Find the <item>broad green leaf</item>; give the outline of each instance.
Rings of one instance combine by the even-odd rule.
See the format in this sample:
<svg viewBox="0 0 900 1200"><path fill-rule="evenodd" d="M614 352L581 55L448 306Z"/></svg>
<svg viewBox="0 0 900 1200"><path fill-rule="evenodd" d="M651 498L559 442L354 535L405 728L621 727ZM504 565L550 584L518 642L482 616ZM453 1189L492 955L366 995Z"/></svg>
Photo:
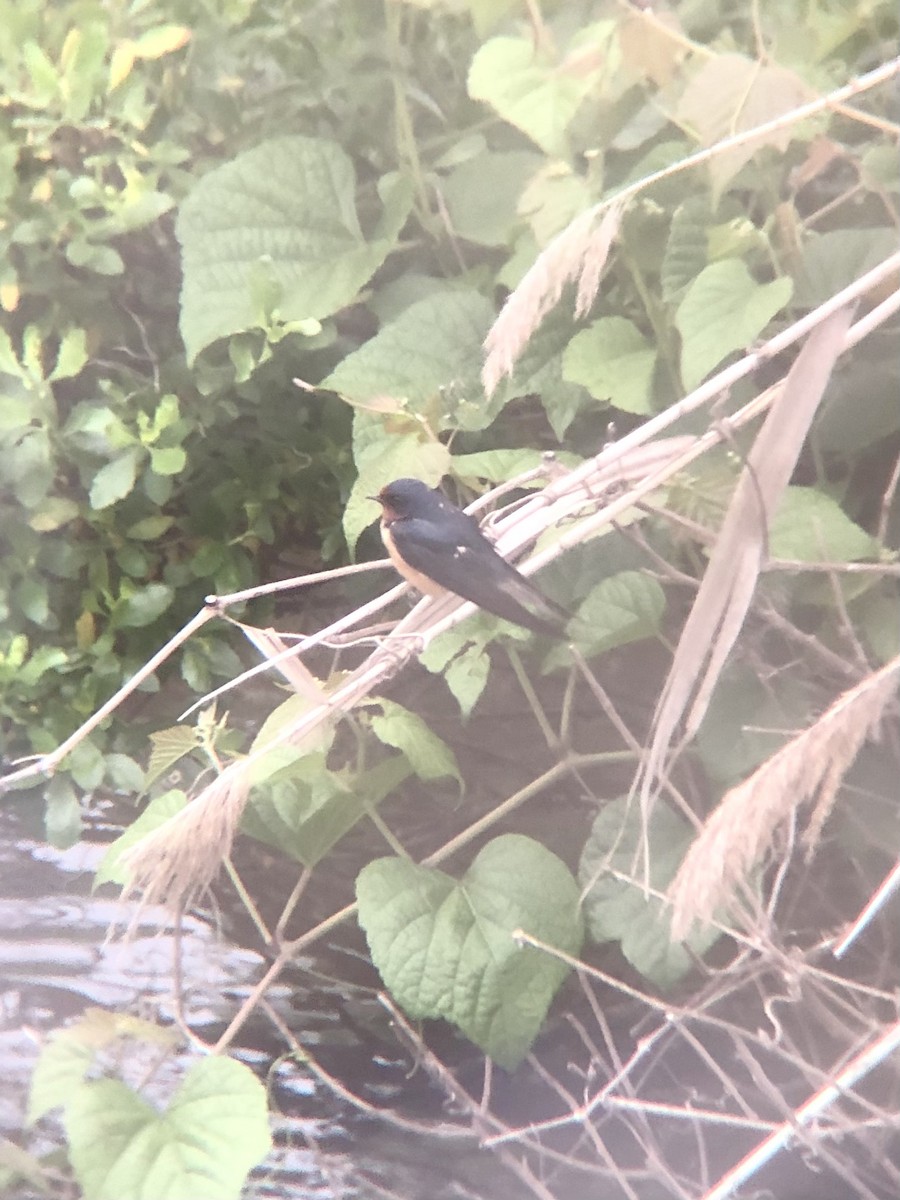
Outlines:
<svg viewBox="0 0 900 1200"><path fill-rule="evenodd" d="M707 266L690 286L677 311L676 324L682 339L682 376L685 387L691 391L720 363L733 352L747 348L767 326L769 322L790 300L793 286L789 278L780 278L766 284L757 284L741 259L730 259Z"/></svg>
<svg viewBox="0 0 900 1200"><path fill-rule="evenodd" d="M210 1057L193 1064L165 1112L160 1113L117 1079L105 1079L79 1086L66 1108L65 1123L73 1168L87 1200L225 1200L238 1200L248 1173L268 1152L271 1144L265 1090L248 1067L230 1058Z"/></svg>
<svg viewBox="0 0 900 1200"><path fill-rule="evenodd" d="M900 429L900 406L897 399L897 377L895 355L885 346L886 353L878 355L871 353L854 357L841 367L840 385L829 388L816 416L813 435L818 452L850 458L865 448L893 435Z"/></svg>
<svg viewBox="0 0 900 1200"><path fill-rule="evenodd" d="M145 453L139 447L129 447L123 453L100 468L93 479L90 490L90 504L92 509L101 510L131 494L135 484L138 466Z"/></svg>
<svg viewBox="0 0 900 1200"><path fill-rule="evenodd" d="M567 381L583 385L597 399L606 400L620 410L639 415L652 413L651 388L657 352L631 321L615 316L600 319L573 337L563 356L563 375Z"/></svg>
<svg viewBox="0 0 900 1200"><path fill-rule="evenodd" d="M122 859L126 852L181 811L187 805L187 797L181 789L173 789L153 799L143 811L129 826L123 834L109 845L95 872L93 888L109 882L125 885L128 877Z"/></svg>
<svg viewBox="0 0 900 1200"><path fill-rule="evenodd" d="M93 1062L94 1052L91 1046L75 1039L57 1034L49 1039L42 1049L30 1081L27 1117L27 1124L31 1125L53 1109L66 1103L82 1083Z"/></svg>
<svg viewBox="0 0 900 1200"><path fill-rule="evenodd" d="M27 1122L30 1126L55 1107L66 1104L83 1080L92 1065L96 1052L123 1038L139 1039L150 1044L173 1047L179 1043L180 1036L176 1030L158 1025L127 1013L119 1013L94 1007L86 1009L76 1020L51 1034L41 1051L30 1083Z"/></svg>
<svg viewBox="0 0 900 1200"><path fill-rule="evenodd" d="M147 585L117 604L113 614L113 623L116 628L136 628L151 624L170 607L174 599L174 591L169 585L155 582Z"/></svg>
<svg viewBox="0 0 900 1200"><path fill-rule="evenodd" d="M491 665L490 658L483 645L473 643L452 659L447 665L444 671L445 682L459 705L461 713L464 718L468 717L479 699L488 681Z"/></svg>
<svg viewBox="0 0 900 1200"><path fill-rule="evenodd" d="M644 830L639 805L625 798L608 803L596 818L579 865L579 880L584 892L584 911L589 933L595 942L618 940L625 958L646 978L661 988L673 986L695 966L688 949L701 956L720 937L717 930L707 929L681 943L671 941L668 910L663 901L644 890ZM666 891L694 835L690 825L659 800L651 813L648 831L649 886L659 893Z"/></svg>
<svg viewBox="0 0 900 1200"><path fill-rule="evenodd" d="M812 309L845 287L893 253L897 247L897 231L891 227L873 227L875 228L830 230L820 234L810 234L803 248L802 262L796 274L796 304Z"/></svg>
<svg viewBox="0 0 900 1200"><path fill-rule="evenodd" d="M543 162L542 169L535 174L523 191L519 203L519 212L532 231L538 247L545 247L550 240L593 204L595 196L583 174L571 167L569 163L556 160Z"/></svg>
<svg viewBox="0 0 900 1200"><path fill-rule="evenodd" d="M343 358L333 372L322 381L321 387L333 389L350 401L366 405L385 397L406 401L412 411L418 411L434 399L440 389L451 385L483 402L483 392L479 378L483 341L495 317L493 305L475 290L463 290L429 296L410 305L358 349Z"/></svg>
<svg viewBox="0 0 900 1200"><path fill-rule="evenodd" d="M329 768L324 754L308 754L296 763L283 769L279 777L253 789L241 823L242 831L311 868L327 855L340 839L407 778L410 772L406 761L397 756L372 766L352 780L347 773L340 774Z"/></svg>
<svg viewBox="0 0 900 1200"><path fill-rule="evenodd" d="M900 602L895 591L889 594L882 591L871 590L854 602L851 610L854 621L863 632L866 642L872 651L878 664L885 664L900 653Z"/></svg>
<svg viewBox="0 0 900 1200"><path fill-rule="evenodd" d="M504 246L510 243L512 230L520 221L517 211L518 201L527 181L543 165L543 159L535 153L521 150L499 152L487 151L456 166L441 183L440 187L454 232L459 236L477 244L492 246Z"/></svg>
<svg viewBox="0 0 900 1200"><path fill-rule="evenodd" d="M563 355L571 337L571 323L557 312L545 319L538 330L532 336L517 363L512 377L501 382L494 391L492 401L499 407L515 397L535 395L539 397L554 435L561 441L574 417L581 407L590 402L589 393L582 387L565 379L563 375ZM469 425L464 428L479 428L481 426Z"/></svg>
<svg viewBox="0 0 900 1200"><path fill-rule="evenodd" d="M482 44L471 64L468 79L468 89L471 96L492 106L502 118L522 131L550 156L566 158L569 154L568 128L582 101L594 86L595 72L567 68L567 64L555 60L538 48L534 39L529 37L496 37ZM583 42L593 32L595 39L599 26L584 31Z"/></svg>
<svg viewBox="0 0 900 1200"><path fill-rule="evenodd" d="M145 785L145 773L141 766L129 755L114 752L105 754L103 761L105 778L114 789L121 792L133 794L141 792Z"/></svg>
<svg viewBox="0 0 900 1200"><path fill-rule="evenodd" d="M623 571L600 581L581 603L571 630L584 654L590 656L600 654L612 648L656 635L665 609L665 595L659 583L645 572ZM548 653L544 666L545 670L569 664L570 656L565 646L556 646Z"/></svg>
<svg viewBox="0 0 900 1200"><path fill-rule="evenodd" d="M829 496L813 488L794 486L786 490L769 529L768 546L770 556L804 562L850 562L878 554L878 547L874 539L847 516L836 501Z"/></svg>
<svg viewBox="0 0 900 1200"><path fill-rule="evenodd" d="M478 481L487 480L494 483L505 482L541 465L543 457L539 450L526 447L520 448L496 448L472 453L453 456L451 471L456 478L468 481ZM576 465L573 457L570 465Z"/></svg>
<svg viewBox="0 0 900 1200"><path fill-rule="evenodd" d="M375 735L383 744L399 750L406 758L412 769L422 780L429 781L451 776L462 786L462 779L454 754L447 744L432 731L421 717L393 701L379 699L377 703L382 714L370 716L371 727Z"/></svg>
<svg viewBox="0 0 900 1200"><path fill-rule="evenodd" d="M50 612L49 599L49 593L46 580L40 576L30 576L22 579L13 590L15 604L25 617L36 624L43 625L47 620Z"/></svg>
<svg viewBox="0 0 900 1200"><path fill-rule="evenodd" d="M356 183L352 161L340 146L323 138L292 136L268 140L205 175L181 205L176 228L183 255L183 282L180 327L190 363L204 349L219 338L268 324L273 314L283 321L328 317L350 303L392 249L409 210L410 194L405 182L396 178L382 182L382 219L370 242L363 236L355 206ZM264 310L254 280L263 268L278 294L272 313Z"/></svg>
<svg viewBox="0 0 900 1200"><path fill-rule="evenodd" d="M520 929L568 954L578 955L584 933L575 881L562 861L538 843L511 833L494 839L483 848L461 880L399 858L378 859L364 868L356 882L359 916L375 965L397 1002L414 1018L443 1018L453 1023L494 1060L511 1071L519 1064L537 1035L553 997L568 972L567 966L531 947L517 945L513 935Z"/></svg>

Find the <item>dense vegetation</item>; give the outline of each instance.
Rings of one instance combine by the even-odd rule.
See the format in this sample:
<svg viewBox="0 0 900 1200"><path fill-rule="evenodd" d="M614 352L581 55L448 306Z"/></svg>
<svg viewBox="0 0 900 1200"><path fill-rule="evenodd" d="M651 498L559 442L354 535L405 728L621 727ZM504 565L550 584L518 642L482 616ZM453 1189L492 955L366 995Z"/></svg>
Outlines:
<svg viewBox="0 0 900 1200"><path fill-rule="evenodd" d="M86 0L0 0L0 606L0 706L6 758L51 751L214 594L225 594L290 573L377 555L370 495L394 477L451 478L462 500L538 465L545 450L569 467L601 449L612 421L619 435L661 412L752 345L808 313L895 250L898 224L897 111L888 87L875 87L796 119L794 113L891 59L897 16L889 0L768 0L743 6L692 0L668 12L592 0L503 1L153 0L128 5ZM696 747L703 809L780 744L770 731L805 726L810 711L897 654L900 604L893 561L898 535L896 341L878 330L842 363L766 543L770 558L792 565L761 596L780 610L778 670L815 640L814 664L773 695L762 633L737 657ZM684 977L708 943L634 945L636 921L616 888L579 909L629 811L622 799L604 807L584 843L579 882L550 846L506 832L452 877L399 856L367 866L357 894L374 961L408 1012L449 1018L498 1062L513 1069L528 1051L567 968L527 959L528 987L512 965L489 1015L409 988L393 956L398 929L380 919L392 896L426 894L476 925L488 911L575 956L584 940L617 940L643 979L663 988ZM243 829L311 871L349 828L410 779L452 789L471 782L451 750L399 698L376 698L353 725L354 752L331 740L261 776ZM598 634L580 647L586 657L674 629L662 584L697 579L723 511L750 443L746 435L675 481L637 541L620 536L602 559L576 551L541 579ZM217 764L247 747L208 723L159 744L145 776L143 738L115 720L80 745L46 787L48 836L60 845L80 835L82 793L150 789L182 755ZM557 235L617 195L623 202L602 284L580 304L573 272L549 258L544 320L523 318L522 350L502 346L485 390L483 345L506 298ZM462 721L476 711L511 630L479 618L430 647L424 665L446 678ZM77 1178L88 1197L112 1195L105 1164L89 1161L99 1114L129 1103L123 1083L78 1099L66 1118ZM210 623L145 690L175 671L197 695L235 675L241 666L230 631ZM537 658L530 642L508 654L544 734L540 695L570 668L561 648ZM667 813L651 838L664 891L692 834L683 818ZM225 1196L265 1148L258 1129L231 1159L217 1143ZM567 698L551 752L581 780L603 755L570 752ZM732 412L789 367L780 359L730 390L721 412ZM779 117L781 126L683 168L691 154ZM859 562L884 563L884 573L804 576L801 566ZM237 1064L214 1059L215 1080L184 1085L243 1093ZM625 873L640 843L640 827L628 825L614 866ZM525 876L554 898L550 906L499 882ZM184 804L184 794L166 793L142 832ZM677 433L696 434L711 423L708 413L681 421ZM58 1103L50 1079L32 1115ZM121 1176L116 1196L147 1195Z"/></svg>

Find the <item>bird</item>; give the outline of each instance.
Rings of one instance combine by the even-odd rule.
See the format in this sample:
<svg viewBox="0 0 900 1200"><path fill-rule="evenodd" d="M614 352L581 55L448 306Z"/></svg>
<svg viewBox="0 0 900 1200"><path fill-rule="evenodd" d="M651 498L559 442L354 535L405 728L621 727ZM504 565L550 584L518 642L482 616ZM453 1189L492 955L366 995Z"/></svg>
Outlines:
<svg viewBox="0 0 900 1200"><path fill-rule="evenodd" d="M450 592L495 615L540 634L560 638L572 615L547 597L497 552L473 518L452 503L443 493L414 478L401 478L385 485L377 495L368 497L382 505L381 536L389 555L398 571L420 592L433 598Z"/></svg>

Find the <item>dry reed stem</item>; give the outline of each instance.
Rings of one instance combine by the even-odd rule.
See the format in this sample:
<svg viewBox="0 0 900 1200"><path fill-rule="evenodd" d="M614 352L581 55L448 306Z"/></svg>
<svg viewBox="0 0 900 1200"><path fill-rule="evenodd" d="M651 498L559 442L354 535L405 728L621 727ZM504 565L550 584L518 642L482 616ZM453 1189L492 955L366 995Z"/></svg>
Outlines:
<svg viewBox="0 0 900 1200"><path fill-rule="evenodd" d="M896 691L900 672L900 656L839 697L816 723L785 745L743 782L728 791L691 846L667 894L672 905L672 931L675 939L685 938L694 922L709 923L717 910L727 908L735 892L770 849L780 828L804 803L813 802L815 806L805 839L810 848L815 844L836 797L842 779Z"/></svg>
<svg viewBox="0 0 900 1200"><path fill-rule="evenodd" d="M645 813L649 806L652 784L659 778L677 726L692 701L685 728L686 739L695 733L705 715L711 694L745 619L763 563L768 526L792 474L803 443L835 363L844 346L852 314L847 307L833 314L810 335L783 384L775 389L775 399L750 452L713 549L704 578L682 632L654 718L653 732L647 757L642 767L641 795Z"/></svg>

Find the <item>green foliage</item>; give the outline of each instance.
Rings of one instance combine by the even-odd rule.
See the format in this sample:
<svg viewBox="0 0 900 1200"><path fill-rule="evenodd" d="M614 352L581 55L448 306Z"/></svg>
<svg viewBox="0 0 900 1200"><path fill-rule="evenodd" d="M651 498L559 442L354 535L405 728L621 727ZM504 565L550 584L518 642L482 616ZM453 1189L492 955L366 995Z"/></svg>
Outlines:
<svg viewBox="0 0 900 1200"><path fill-rule="evenodd" d="M494 839L481 850L461 880L401 859L378 859L368 865L356 879L359 910L374 962L392 993L411 1016L422 1018L442 1017L455 1024L499 1064L513 1070L527 1052L539 1030L551 1000L568 972L566 965L532 947L519 945L514 936L519 929L569 955L578 955L583 936L577 886L564 864L550 851L528 838L511 834Z"/></svg>
<svg viewBox="0 0 900 1200"><path fill-rule="evenodd" d="M162 1114L119 1080L105 1079L82 1084L66 1105L65 1120L73 1166L87 1200L185 1200L202 1194L210 1200L238 1200L248 1171L266 1156L271 1146L265 1091L247 1066L229 1058L207 1058L190 1066L181 1085Z"/></svg>
<svg viewBox="0 0 900 1200"><path fill-rule="evenodd" d="M659 800L645 825L638 803L624 798L609 803L596 818L580 859L578 878L583 890L585 919L590 937L596 941L618 940L625 958L646 978L663 989L680 981L694 966L694 956L702 956L719 937L718 929L706 928L682 943L672 941L669 926L669 911L661 897L672 880L693 837L693 827Z"/></svg>
<svg viewBox="0 0 900 1200"><path fill-rule="evenodd" d="M628 428L663 409L747 347L801 315L894 248L899 193L887 89L862 97L869 119L833 108L680 170L691 153L792 109L868 68L896 37L896 14L886 0L839 6L762 2L750 15L737 5L688 5L664 16L587 1L543 5L534 29L509 0L374 6L368 0L250 3L152 0L124 9L94 0L0 0L0 716L9 756L53 749L213 593L223 594L288 573L281 551L299 548L307 566L371 553L379 487L402 474L476 491L539 465L545 450L571 466L601 447L611 421ZM513 1068L530 1047L567 969L512 937L518 927L574 956L583 940L576 884L549 847L509 834L489 842L460 881L400 858L371 862L357 880L361 918L383 980L412 1016L447 1018L499 1062ZM65 1117L76 1171L86 1196L231 1195L265 1146L256 1090L221 1060L201 1065L161 1118L120 1080L84 1081L95 1060L76 1037L50 1046L35 1078L35 1115L72 1093ZM379 697L317 741L273 749L256 760L242 830L312 871L348 831L398 794L474 792L471 770L411 707ZM835 377L811 440L804 486L792 487L766 533L772 556L815 564L887 558L898 515L886 489L898 431L894 349L876 338ZM581 860L591 938L618 941L638 972L663 987L683 978L692 959L670 941L659 901L645 893L639 815L618 801L600 812ZM552 252L540 261L553 304L510 373L488 397L481 382L484 340L505 297L562 229L627 188L632 189L597 297L578 321ZM588 543L548 577L554 596L578 613L577 645L586 659L661 633L667 598L643 551L628 553L612 537ZM127 723L96 732L47 787L47 834L60 845L78 838L83 791L151 788L179 763L214 765L237 754L238 737L209 713L197 727L156 734L142 785ZM882 580L840 586L791 578L776 585L782 613L843 652L847 612L878 659L896 652L897 588ZM775 710L744 668L730 676L696 746L704 785L716 793L764 757L772 736L745 737L746 726L791 728L795 696ZM722 456L665 497L687 532L655 513L642 526L655 561L696 577L704 560L695 525L713 534L741 463ZM499 661L496 620L474 618L430 645L422 664L444 678L465 719L479 709ZM181 651L179 672L199 693L241 668L222 631L209 626ZM664 889L684 851L689 827L660 804L650 818L647 884ZM180 788L156 797L104 859L97 882L122 881L122 855L186 803ZM308 703L293 699L270 715L249 748L254 754ZM543 659L554 687L572 662L564 645ZM228 1141L242 1096L253 1111L251 1131ZM543 738L560 760L572 744L542 721Z"/></svg>
<svg viewBox="0 0 900 1200"><path fill-rule="evenodd" d="M133 1016L89 1009L74 1023L56 1033L44 1047L33 1077L29 1105L30 1123L61 1105L73 1170L86 1200L177 1200L200 1195L226 1200L239 1197L248 1171L266 1155L270 1146L265 1090L246 1065L225 1057L202 1058L186 1068L182 1083L161 1110L119 1078L94 1078L97 1067L108 1069L115 1052L127 1044L130 1062L152 1050L171 1054L180 1041L175 1033Z"/></svg>

